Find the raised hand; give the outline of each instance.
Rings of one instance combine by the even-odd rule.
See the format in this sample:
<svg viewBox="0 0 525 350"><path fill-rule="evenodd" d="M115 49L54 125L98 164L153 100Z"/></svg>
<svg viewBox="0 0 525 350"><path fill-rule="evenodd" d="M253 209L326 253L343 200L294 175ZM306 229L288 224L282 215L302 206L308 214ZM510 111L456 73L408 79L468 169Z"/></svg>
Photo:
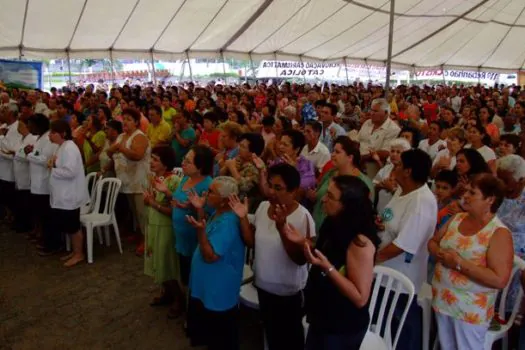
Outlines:
<svg viewBox="0 0 525 350"><path fill-rule="evenodd" d="M297 244L302 244L304 240L305 241L303 237L300 233L293 225L286 223L284 226L282 231L288 240Z"/></svg>
<svg viewBox="0 0 525 350"><path fill-rule="evenodd" d="M206 225L206 220L204 219L200 220L200 221L195 219L193 216L187 215L186 216L186 220L195 228L199 230L200 229L204 229Z"/></svg>
<svg viewBox="0 0 525 350"><path fill-rule="evenodd" d="M252 161L256 168L260 170L264 168L265 166L265 164L263 160L254 153L252 153Z"/></svg>
<svg viewBox="0 0 525 350"><path fill-rule="evenodd" d="M248 199L249 198L245 197L243 202L241 202L237 195L230 195L229 198L229 204L232 210L235 214L241 218L247 217L248 213Z"/></svg>
<svg viewBox="0 0 525 350"><path fill-rule="evenodd" d="M172 200L171 203L172 208L188 209L190 207L190 203L188 202L181 202L177 200Z"/></svg>
<svg viewBox="0 0 525 350"><path fill-rule="evenodd" d="M199 196L194 190L192 190L188 192L188 199L190 203L194 208L199 209L203 208L206 202L206 192L203 193L203 196Z"/></svg>
<svg viewBox="0 0 525 350"><path fill-rule="evenodd" d="M324 270L328 270L331 266L331 264L326 257L319 250L315 249L312 252L312 249L308 243L304 243L304 254L308 262L313 265L318 266L322 269Z"/></svg>
<svg viewBox="0 0 525 350"><path fill-rule="evenodd" d="M286 222L287 215L286 214L286 208L284 205L276 204L275 206L272 214L271 219L275 221L278 228L284 226Z"/></svg>
<svg viewBox="0 0 525 350"><path fill-rule="evenodd" d="M286 163L295 167L296 167L297 164L297 160L293 160L289 155L285 154L282 157L282 158Z"/></svg>
<svg viewBox="0 0 525 350"><path fill-rule="evenodd" d="M169 190L167 186L164 182L159 179L155 179L153 182L153 185L155 189L159 192L164 193L168 192Z"/></svg>

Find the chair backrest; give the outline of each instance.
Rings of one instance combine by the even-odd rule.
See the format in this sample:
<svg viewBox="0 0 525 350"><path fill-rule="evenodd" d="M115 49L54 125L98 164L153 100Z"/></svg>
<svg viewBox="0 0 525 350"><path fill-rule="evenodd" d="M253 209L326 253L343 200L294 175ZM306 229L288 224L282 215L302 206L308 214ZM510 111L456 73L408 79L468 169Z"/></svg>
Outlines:
<svg viewBox="0 0 525 350"><path fill-rule="evenodd" d="M374 315L378 315L374 327L369 327L370 331L379 335L384 334L383 338L389 349L395 350L403 326L411 304L415 294L415 289L413 284L407 276L393 269L382 266L375 266L374 271L375 279L369 308L370 318L370 323L374 319ZM408 294L408 299L405 307L393 342L391 335L391 326L395 308L401 293ZM379 292L382 286L384 289L384 294L380 301Z"/></svg>
<svg viewBox="0 0 525 350"><path fill-rule="evenodd" d="M177 167L175 168L174 168L172 172L173 172L173 174L182 178L184 176L183 171L181 167Z"/></svg>
<svg viewBox="0 0 525 350"><path fill-rule="evenodd" d="M117 198L121 185L121 180L117 178L106 178L99 181L97 185L96 192L96 196L95 203L93 209L93 213L103 214L107 215L111 215L114 211L115 206ZM105 198L104 202L102 202L102 198Z"/></svg>
<svg viewBox="0 0 525 350"><path fill-rule="evenodd" d="M513 269L509 281L504 289L500 291L497 300L499 300L496 311L498 312L498 316L502 319L504 319L508 324L512 325L519 311L523 294L521 286L518 288L518 292L509 318L505 320L506 314L506 309L507 299L513 283L517 275L519 280L520 271L525 270L525 261L515 255L514 257Z"/></svg>
<svg viewBox="0 0 525 350"><path fill-rule="evenodd" d="M97 172L91 172L86 175L86 182L90 196L90 202L94 202L94 198L96 193L95 189L100 177Z"/></svg>

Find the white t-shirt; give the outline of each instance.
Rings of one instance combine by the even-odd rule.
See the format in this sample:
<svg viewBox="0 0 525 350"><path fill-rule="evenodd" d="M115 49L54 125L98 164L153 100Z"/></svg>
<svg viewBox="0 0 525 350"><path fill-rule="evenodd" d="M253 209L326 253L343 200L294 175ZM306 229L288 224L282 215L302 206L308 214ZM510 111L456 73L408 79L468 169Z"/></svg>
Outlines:
<svg viewBox="0 0 525 350"><path fill-rule="evenodd" d="M308 272L306 265L300 266L293 262L287 254L282 243L280 235L276 227L275 222L268 217L269 201L264 201L259 206L255 214L254 225L256 230L255 237L255 285L260 288L270 293L282 296L287 296L295 294L303 289L306 284ZM287 217L287 222L295 227L302 235L306 237L309 228L310 236L315 236L315 224L310 214L307 209L300 205L297 209Z"/></svg>
<svg viewBox="0 0 525 350"><path fill-rule="evenodd" d="M385 231L380 233L381 243L380 250L391 243L404 251L399 255L380 264L392 268L406 275L413 283L417 294L427 276L427 268L428 254L427 243L432 236L436 227L438 207L436 198L427 185L423 185L418 189L402 196L400 187L396 192L381 214L382 219L385 226Z"/></svg>
<svg viewBox="0 0 525 350"><path fill-rule="evenodd" d="M478 149L476 149L482 156L487 164L489 161L496 160L496 157L497 159L495 152L489 147L485 145ZM465 144L465 148L472 148L472 146L471 144L467 144L466 146Z"/></svg>
<svg viewBox="0 0 525 350"><path fill-rule="evenodd" d="M450 157L450 153L448 149L449 148L447 148L438 152L435 158L434 157L433 166L435 166L439 162L442 157ZM450 163L449 170L453 170L455 168L456 164L456 156L452 156L454 157L451 157L451 161Z"/></svg>
<svg viewBox="0 0 525 350"><path fill-rule="evenodd" d="M324 166L330 159L331 155L327 147L319 140L317 144L310 152L308 149L308 145L304 146L300 154L305 158L311 161L317 169L321 170Z"/></svg>
<svg viewBox="0 0 525 350"><path fill-rule="evenodd" d="M432 161L434 160L436 156L440 149L440 148L447 147L446 145L446 141L439 139L438 141L431 145L429 145L429 141L428 139L424 139L419 142L419 144L418 148L423 151L427 153L430 157Z"/></svg>

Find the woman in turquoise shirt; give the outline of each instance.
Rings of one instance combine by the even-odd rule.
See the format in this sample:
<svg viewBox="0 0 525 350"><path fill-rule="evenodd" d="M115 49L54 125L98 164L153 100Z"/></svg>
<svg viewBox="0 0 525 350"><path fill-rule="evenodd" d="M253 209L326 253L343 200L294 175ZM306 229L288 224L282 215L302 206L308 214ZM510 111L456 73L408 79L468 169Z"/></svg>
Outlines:
<svg viewBox="0 0 525 350"><path fill-rule="evenodd" d="M197 246L197 233L195 228L187 221L186 216L196 216L196 211L189 201L187 196L190 192L195 193L200 196L208 189L212 181L211 174L212 174L214 157L213 152L207 146L194 146L186 155L182 163L182 167L184 176L172 197L172 218L173 230L175 237L175 246L176 250L179 255L180 265L180 278L183 286L187 286L189 281L190 269L192 256Z"/></svg>
<svg viewBox="0 0 525 350"><path fill-rule="evenodd" d="M207 206L213 210L213 214L206 221L203 209L199 209L199 219L188 215L188 221L197 230L198 245L193 255L189 288L190 296L187 317L188 333L192 346L208 345L208 349L222 349L235 350L239 349L237 328L238 301L243 272L245 247L241 236L239 218L231 209L229 205L229 196L239 194L239 189L236 181L233 177L222 176L214 179L208 191L206 200L191 193L190 200L194 207L203 208L205 201Z"/></svg>

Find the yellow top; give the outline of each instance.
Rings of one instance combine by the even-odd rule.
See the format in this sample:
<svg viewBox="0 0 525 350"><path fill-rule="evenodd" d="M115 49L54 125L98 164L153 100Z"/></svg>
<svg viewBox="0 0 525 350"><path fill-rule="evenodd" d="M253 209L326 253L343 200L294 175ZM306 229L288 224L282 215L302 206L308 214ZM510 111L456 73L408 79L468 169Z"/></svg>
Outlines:
<svg viewBox="0 0 525 350"><path fill-rule="evenodd" d="M150 123L147 130L147 136L150 141L151 147L155 147L158 143L169 143L171 136L171 128L170 124L163 119L161 119L160 123L156 126Z"/></svg>

